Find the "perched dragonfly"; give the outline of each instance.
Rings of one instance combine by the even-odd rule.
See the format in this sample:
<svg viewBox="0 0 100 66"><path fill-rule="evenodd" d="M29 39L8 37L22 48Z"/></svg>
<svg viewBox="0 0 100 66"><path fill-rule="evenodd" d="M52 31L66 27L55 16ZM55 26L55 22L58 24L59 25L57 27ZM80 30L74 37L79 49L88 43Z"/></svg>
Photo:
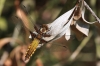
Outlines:
<svg viewBox="0 0 100 66"><path fill-rule="evenodd" d="M50 35L45 33L49 30L48 29L47 25L44 24L40 26L39 27L35 26L34 27L36 31L37 32L32 32L30 31L31 36L33 41L32 42L28 48L25 58L25 60L30 58L31 55L32 57L32 55L35 51L39 43L40 44L47 43L47 41L41 38L44 37L50 37Z"/></svg>
<svg viewBox="0 0 100 66"><path fill-rule="evenodd" d="M68 40L69 39L71 35L70 34L70 28L69 28L73 18L73 12L75 9L75 7L73 8L59 17L54 21L53 22L49 24L37 25L34 26L35 31L31 32L33 31L29 30L30 32L30 36L28 37L32 39L32 40L31 44L29 46L25 56L25 60L29 59L35 51L40 44L48 43L49 42L53 40L55 40L59 38L64 35L66 36L64 37ZM25 27L27 27L26 25ZM64 45L63 47L65 47ZM20 14L21 16L21 13Z"/></svg>

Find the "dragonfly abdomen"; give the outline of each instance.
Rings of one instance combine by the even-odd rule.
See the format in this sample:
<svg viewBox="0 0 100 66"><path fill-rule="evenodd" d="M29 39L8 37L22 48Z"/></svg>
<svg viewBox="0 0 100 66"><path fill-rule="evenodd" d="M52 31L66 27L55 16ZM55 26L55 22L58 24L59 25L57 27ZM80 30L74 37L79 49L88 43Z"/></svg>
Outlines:
<svg viewBox="0 0 100 66"><path fill-rule="evenodd" d="M25 56L25 60L29 59L35 51L40 41L39 39L35 38L34 39L28 48L28 49Z"/></svg>

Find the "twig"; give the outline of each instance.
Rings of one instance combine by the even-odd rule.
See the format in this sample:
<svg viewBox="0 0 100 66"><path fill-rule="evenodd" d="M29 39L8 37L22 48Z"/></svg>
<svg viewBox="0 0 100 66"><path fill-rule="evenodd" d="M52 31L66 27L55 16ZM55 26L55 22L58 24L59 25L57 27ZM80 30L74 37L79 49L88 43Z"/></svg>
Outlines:
<svg viewBox="0 0 100 66"><path fill-rule="evenodd" d="M11 43L10 41L11 46L14 46L15 44L15 42L18 37L19 33L21 29L21 27L20 23L18 23L15 28L12 38Z"/></svg>
<svg viewBox="0 0 100 66"><path fill-rule="evenodd" d="M4 66L3 65L8 56L8 52L5 51L2 56L0 60L0 66Z"/></svg>
<svg viewBox="0 0 100 66"><path fill-rule="evenodd" d="M89 10L99 23L100 23L100 20L92 10L84 0L84 4L88 10Z"/></svg>

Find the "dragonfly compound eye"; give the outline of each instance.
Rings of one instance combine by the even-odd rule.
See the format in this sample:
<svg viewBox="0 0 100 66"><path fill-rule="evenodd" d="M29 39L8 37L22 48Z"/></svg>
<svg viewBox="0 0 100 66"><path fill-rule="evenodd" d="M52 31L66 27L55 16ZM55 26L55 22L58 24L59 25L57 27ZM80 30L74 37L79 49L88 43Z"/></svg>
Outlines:
<svg viewBox="0 0 100 66"><path fill-rule="evenodd" d="M46 33L46 28L42 28L39 30L43 33Z"/></svg>

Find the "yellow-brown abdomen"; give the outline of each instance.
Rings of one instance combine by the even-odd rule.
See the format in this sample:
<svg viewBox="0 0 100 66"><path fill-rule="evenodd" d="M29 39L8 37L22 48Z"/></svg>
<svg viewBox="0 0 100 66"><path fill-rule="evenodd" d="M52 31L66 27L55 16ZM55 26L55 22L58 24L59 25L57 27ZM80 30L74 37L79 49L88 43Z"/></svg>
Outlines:
<svg viewBox="0 0 100 66"><path fill-rule="evenodd" d="M39 39L35 38L34 39L30 45L29 46L25 56L25 60L29 59L35 51L40 41Z"/></svg>

